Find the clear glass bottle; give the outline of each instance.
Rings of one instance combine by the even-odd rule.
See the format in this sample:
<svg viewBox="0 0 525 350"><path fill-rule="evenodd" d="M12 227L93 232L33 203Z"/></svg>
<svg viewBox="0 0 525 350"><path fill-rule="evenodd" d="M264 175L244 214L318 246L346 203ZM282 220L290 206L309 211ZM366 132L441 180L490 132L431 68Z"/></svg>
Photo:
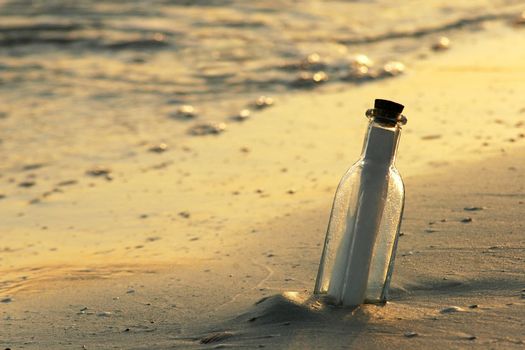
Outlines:
<svg viewBox="0 0 525 350"><path fill-rule="evenodd" d="M401 128L406 123L406 119L401 113L404 107L392 101L376 99L374 108L367 111L369 123L361 157L344 175L337 189L332 209L315 287L315 294L325 296L327 301L336 305L353 306L365 303L382 303L386 301L395 255L404 203L404 186L400 175L395 167L395 159Z"/></svg>

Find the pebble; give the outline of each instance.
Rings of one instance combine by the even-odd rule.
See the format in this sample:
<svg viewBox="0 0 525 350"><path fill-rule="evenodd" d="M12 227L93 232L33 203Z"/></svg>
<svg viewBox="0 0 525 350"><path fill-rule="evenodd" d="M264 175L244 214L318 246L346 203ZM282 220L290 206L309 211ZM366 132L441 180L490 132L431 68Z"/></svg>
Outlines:
<svg viewBox="0 0 525 350"><path fill-rule="evenodd" d="M34 181L25 181L21 182L17 185L20 187L28 188L33 186L37 183Z"/></svg>
<svg viewBox="0 0 525 350"><path fill-rule="evenodd" d="M472 304L467 307L470 309L475 309L479 307L479 305L477 304Z"/></svg>
<svg viewBox="0 0 525 350"><path fill-rule="evenodd" d="M104 176L108 177L111 172L112 171L108 168L97 166L93 168L86 171L86 174L92 176L98 177L99 176Z"/></svg>
<svg viewBox="0 0 525 350"><path fill-rule="evenodd" d="M251 114L250 110L248 109L243 109L236 115L231 118L232 119L236 121L244 121L250 118Z"/></svg>
<svg viewBox="0 0 525 350"><path fill-rule="evenodd" d="M484 207L478 207L472 206L474 207L464 207L463 209L466 211L479 211L485 209Z"/></svg>
<svg viewBox="0 0 525 350"><path fill-rule="evenodd" d="M470 217L468 217L461 219L461 222L464 223L469 223L473 221L474 220Z"/></svg>
<svg viewBox="0 0 525 350"><path fill-rule="evenodd" d="M58 186L68 186L73 185L78 183L78 181L76 180L65 180L63 181L62 181L56 184Z"/></svg>
<svg viewBox="0 0 525 350"><path fill-rule="evenodd" d="M413 331L408 331L404 333L404 336L408 338L410 338L418 336L418 333L417 333Z"/></svg>
<svg viewBox="0 0 525 350"><path fill-rule="evenodd" d="M394 77L392 76L397 76L403 74L405 70L405 65L402 63L398 61L391 61L386 63L383 67L383 75L389 76Z"/></svg>
<svg viewBox="0 0 525 350"><path fill-rule="evenodd" d="M14 300L13 299L9 297L5 297L7 298L0 299L0 303L10 303Z"/></svg>
<svg viewBox="0 0 525 350"><path fill-rule="evenodd" d="M450 39L447 37L443 36L439 38L438 39L432 46L432 50L437 51L441 51L448 50L450 47L450 43L451 45Z"/></svg>
<svg viewBox="0 0 525 350"><path fill-rule="evenodd" d="M162 153L168 150L168 145L165 143L159 143L159 144L152 146L148 149L148 151L156 153Z"/></svg>
<svg viewBox="0 0 525 350"><path fill-rule="evenodd" d="M45 166L47 164L43 163L34 163L32 164L28 164L22 167L23 172L24 171L33 170L39 169Z"/></svg>
<svg viewBox="0 0 525 350"><path fill-rule="evenodd" d="M460 312L465 310L457 306L450 306L452 307L447 307L440 310L440 313L444 314L451 313Z"/></svg>
<svg viewBox="0 0 525 350"><path fill-rule="evenodd" d="M181 213L180 211L178 215L184 218L190 218L191 214L187 211L182 211Z"/></svg>
<svg viewBox="0 0 525 350"><path fill-rule="evenodd" d="M257 98L254 103L255 108L259 109L263 109L271 106L275 103L274 102L273 98L262 95Z"/></svg>
<svg viewBox="0 0 525 350"><path fill-rule="evenodd" d="M191 105L181 105L171 116L174 118L186 120L193 119L197 117L197 113L195 108Z"/></svg>
<svg viewBox="0 0 525 350"><path fill-rule="evenodd" d="M108 317L112 316L112 312L104 311L105 312L101 312L97 314L97 316L102 317Z"/></svg>
<svg viewBox="0 0 525 350"><path fill-rule="evenodd" d="M292 82L292 86L300 88L308 88L328 81L328 77L326 73L322 71L319 71L315 73L309 72L301 72L298 76L295 81Z"/></svg>
<svg viewBox="0 0 525 350"><path fill-rule="evenodd" d="M216 135L221 133L225 131L226 129L226 124L222 122L207 122L205 123L197 124L192 127L188 130L189 134L196 136L210 135L212 134Z"/></svg>
<svg viewBox="0 0 525 350"><path fill-rule="evenodd" d="M348 80L356 80L371 79L375 78L377 74L371 72L371 68L372 68L374 64L372 60L367 56L363 54L359 54L352 57L350 61L349 68L349 72L345 79Z"/></svg>

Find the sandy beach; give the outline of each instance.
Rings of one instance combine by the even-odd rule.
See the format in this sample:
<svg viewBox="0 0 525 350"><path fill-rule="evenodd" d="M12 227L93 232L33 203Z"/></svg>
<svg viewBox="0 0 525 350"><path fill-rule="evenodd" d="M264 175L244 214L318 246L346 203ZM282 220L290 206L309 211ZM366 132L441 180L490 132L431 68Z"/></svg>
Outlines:
<svg viewBox="0 0 525 350"><path fill-rule="evenodd" d="M229 124L224 134L172 139L166 131L171 120L159 120L158 124L131 137L114 129L99 132L105 137L94 138L90 130L74 144L56 142L57 154L66 155L63 167L56 167L51 158L29 157L13 143L0 144L10 163L3 173L0 206L0 349L210 349L215 348L266 349L437 349L525 349L525 239L522 215L525 211L525 104L522 95L525 84L525 29L503 20L483 22L475 31L449 33L451 49L434 52L426 43L400 76L351 86L336 83L319 89L273 95L275 106L254 112L249 121ZM334 191L343 173L359 156L366 124L364 113L376 97L403 102L408 120L402 132L397 164L406 184L406 204L390 299L386 306L366 305L353 310L325 306L311 298ZM15 128L16 103L5 106L0 128ZM110 156L85 156L82 161L73 159L80 148L106 149ZM131 120L148 111L138 103ZM150 151L161 142L167 144L166 151ZM115 151L122 144L129 146L126 155ZM3 95L10 98L15 93L2 86Z"/></svg>

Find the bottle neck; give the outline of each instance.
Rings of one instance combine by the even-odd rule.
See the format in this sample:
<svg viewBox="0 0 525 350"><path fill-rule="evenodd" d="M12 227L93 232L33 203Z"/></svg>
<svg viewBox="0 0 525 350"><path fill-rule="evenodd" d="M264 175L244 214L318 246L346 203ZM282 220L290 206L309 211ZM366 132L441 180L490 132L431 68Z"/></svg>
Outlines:
<svg viewBox="0 0 525 350"><path fill-rule="evenodd" d="M361 158L366 161L370 161L387 165L393 165L395 161L396 153L401 129L399 125L387 125L374 121L374 119L370 119L370 121L364 142Z"/></svg>

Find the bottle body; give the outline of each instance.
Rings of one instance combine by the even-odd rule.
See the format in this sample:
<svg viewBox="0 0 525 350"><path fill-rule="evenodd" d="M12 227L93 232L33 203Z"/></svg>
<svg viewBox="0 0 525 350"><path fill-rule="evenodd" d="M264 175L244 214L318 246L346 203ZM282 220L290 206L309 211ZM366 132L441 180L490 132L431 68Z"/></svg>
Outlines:
<svg viewBox="0 0 525 350"><path fill-rule="evenodd" d="M400 129L398 125L388 127L371 120L361 158L344 175L336 191L315 288L315 294L326 295L330 303L346 305L357 305L364 302L379 303L386 301L390 279L392 272L404 203L404 185L394 163Z"/></svg>

